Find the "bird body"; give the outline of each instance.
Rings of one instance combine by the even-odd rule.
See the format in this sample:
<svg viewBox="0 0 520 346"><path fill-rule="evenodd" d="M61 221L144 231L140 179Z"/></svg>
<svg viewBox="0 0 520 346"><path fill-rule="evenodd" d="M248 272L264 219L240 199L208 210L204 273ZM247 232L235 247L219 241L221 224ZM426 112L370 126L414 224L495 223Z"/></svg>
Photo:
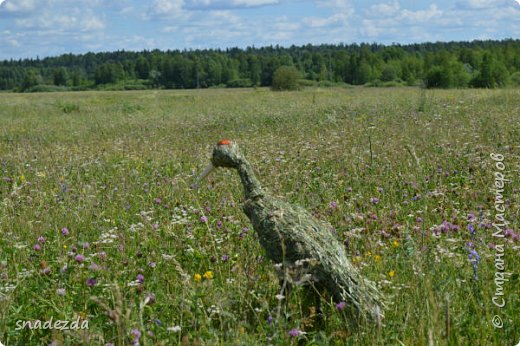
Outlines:
<svg viewBox="0 0 520 346"><path fill-rule="evenodd" d="M362 316L379 322L383 316L381 299L381 295L373 283L362 276L349 260L342 245L337 239L330 224L314 217L302 207L290 204L280 199L269 195L261 186L254 173L250 164L241 154L236 143L224 139L214 149L212 163L213 167L227 167L237 169L243 185L245 198L243 209L257 233L261 246L265 249L266 255L272 262L292 265L299 261L308 261L312 264L307 268L311 277L311 282L318 293L324 288L336 302L346 301Z"/></svg>

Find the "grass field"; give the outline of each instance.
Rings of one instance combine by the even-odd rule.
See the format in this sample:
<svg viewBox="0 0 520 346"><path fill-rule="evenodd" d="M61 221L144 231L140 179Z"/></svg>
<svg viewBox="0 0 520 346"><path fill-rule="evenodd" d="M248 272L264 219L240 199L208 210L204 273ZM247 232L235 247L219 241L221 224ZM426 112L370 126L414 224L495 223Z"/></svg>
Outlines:
<svg viewBox="0 0 520 346"><path fill-rule="evenodd" d="M112 92L28 94L0 94L0 342L9 345L82 345L128 344L153 345L293 345L297 344L330 345L516 345L520 340L519 258L520 252L520 90L440 90L351 88L278 93L263 89L235 90ZM236 140L269 191L303 207L333 224L350 257L365 275L376 282L388 300L383 328L363 324L358 330L349 330L343 313L332 303L324 302L324 326L318 329L297 288L285 303L278 300L279 288L272 263L265 259L255 233L241 209L242 189L236 172L219 170L197 186L195 178L208 163L213 145L223 137ZM88 330L20 329L17 321L51 320L88 321ZM496 171L506 177L502 200L507 227L496 227ZM503 320L503 328L495 328L491 321L496 314ZM501 275L509 281L494 280Z"/></svg>

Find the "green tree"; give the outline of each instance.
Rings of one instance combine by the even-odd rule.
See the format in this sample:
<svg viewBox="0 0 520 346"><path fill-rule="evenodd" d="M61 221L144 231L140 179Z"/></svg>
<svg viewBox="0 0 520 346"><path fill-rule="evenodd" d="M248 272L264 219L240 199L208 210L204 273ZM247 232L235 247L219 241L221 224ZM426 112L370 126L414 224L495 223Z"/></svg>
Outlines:
<svg viewBox="0 0 520 346"><path fill-rule="evenodd" d="M272 83L271 88L278 91L285 90L297 90L299 86L298 85L298 80L300 77L300 73L295 67L291 66L280 66L274 73L272 79Z"/></svg>
<svg viewBox="0 0 520 346"><path fill-rule="evenodd" d="M54 85L61 86L63 86L67 84L67 73L65 69L66 68L58 68L53 70L53 81Z"/></svg>
<svg viewBox="0 0 520 346"><path fill-rule="evenodd" d="M29 89L34 86L38 85L41 79L41 76L34 69L31 69L27 70L23 79L22 86L22 91L25 91Z"/></svg>
<svg viewBox="0 0 520 346"><path fill-rule="evenodd" d="M135 66L135 73L137 78L142 79L147 79L149 78L150 70L150 65L148 61L144 57L140 56L137 60Z"/></svg>

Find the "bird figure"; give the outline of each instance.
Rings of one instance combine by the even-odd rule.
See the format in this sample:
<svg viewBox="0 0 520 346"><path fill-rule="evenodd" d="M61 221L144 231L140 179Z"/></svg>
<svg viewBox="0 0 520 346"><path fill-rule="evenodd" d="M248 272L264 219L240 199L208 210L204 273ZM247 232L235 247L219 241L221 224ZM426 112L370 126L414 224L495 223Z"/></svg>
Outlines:
<svg viewBox="0 0 520 346"><path fill-rule="evenodd" d="M237 144L233 141L225 139L219 142L214 148L210 164L198 178L203 179L216 167L232 168L237 170L244 188L244 197L243 210L252 223L267 257L274 262L291 265L300 261L306 261L310 264L307 269L311 277L309 281L317 294L325 290L337 303L342 302L349 304L355 316L380 324L383 317L383 308L382 295L377 289L374 283L364 278L348 259L342 244L338 241L330 224L317 219L304 209L269 195L262 187L255 175L252 166L241 153Z"/></svg>

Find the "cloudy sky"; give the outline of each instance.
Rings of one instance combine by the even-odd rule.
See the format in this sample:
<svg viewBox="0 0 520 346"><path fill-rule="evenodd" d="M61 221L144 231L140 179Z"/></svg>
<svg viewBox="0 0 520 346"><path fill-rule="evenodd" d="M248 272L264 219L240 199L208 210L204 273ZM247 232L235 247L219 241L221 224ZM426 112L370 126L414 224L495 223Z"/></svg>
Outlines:
<svg viewBox="0 0 520 346"><path fill-rule="evenodd" d="M52 56L70 52L77 53L117 50L222 48L272 45L279 44L283 46L307 44L367 42L392 43L486 39L520 38L520 0L460 0L452 1L368 0L364 1L348 0L315 1L301 0L152 0L0 0L0 59Z"/></svg>

